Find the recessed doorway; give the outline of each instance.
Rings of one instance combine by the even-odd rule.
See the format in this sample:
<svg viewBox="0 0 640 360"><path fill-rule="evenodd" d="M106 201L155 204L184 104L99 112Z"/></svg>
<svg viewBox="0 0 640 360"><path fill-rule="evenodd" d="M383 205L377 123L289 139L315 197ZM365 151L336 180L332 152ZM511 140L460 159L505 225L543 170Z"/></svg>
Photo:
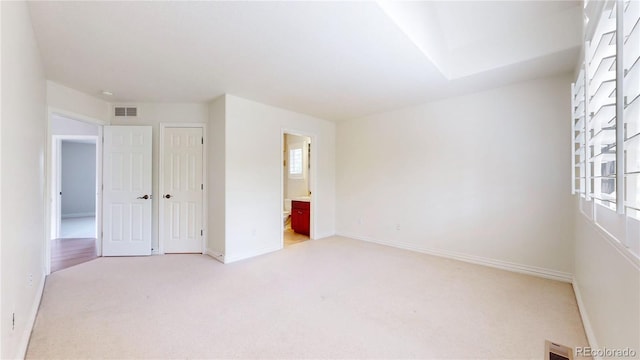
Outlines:
<svg viewBox="0 0 640 360"><path fill-rule="evenodd" d="M99 221L98 186L100 157L99 150L100 126L57 115L51 115L51 195L51 229L49 246L50 262L50 271L53 272L94 259L98 256L98 235Z"/></svg>
<svg viewBox="0 0 640 360"><path fill-rule="evenodd" d="M312 199L312 173L311 152L312 146L311 137L304 135L284 132L283 137L283 187L282 191L283 211L283 247L291 246L310 239L312 223L311 219Z"/></svg>

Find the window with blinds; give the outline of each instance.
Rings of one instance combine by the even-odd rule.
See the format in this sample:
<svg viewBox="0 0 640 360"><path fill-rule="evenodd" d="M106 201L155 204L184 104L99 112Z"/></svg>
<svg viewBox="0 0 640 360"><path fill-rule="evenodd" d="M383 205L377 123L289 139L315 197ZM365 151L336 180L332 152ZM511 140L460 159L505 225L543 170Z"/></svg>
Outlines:
<svg viewBox="0 0 640 360"><path fill-rule="evenodd" d="M587 105L589 116L587 126L588 143L587 148L588 152L589 182L590 197L600 204L612 209L616 210L616 22L615 1L607 3L599 18L593 37L586 44L585 52L587 59L586 63L587 85Z"/></svg>
<svg viewBox="0 0 640 360"><path fill-rule="evenodd" d="M622 39L623 45L622 53L623 63L623 94L624 106L623 110L624 128L624 164L625 208L628 215L640 220L640 109L638 98L640 94L640 64L638 64L640 56L640 29L638 29L640 20L640 1L626 0L623 5L623 17L622 21L623 35Z"/></svg>
<svg viewBox="0 0 640 360"><path fill-rule="evenodd" d="M572 189L574 194L581 194L580 207L584 214L608 234L637 261L640 256L640 99L640 0L608 0L604 1L586 0L585 5L585 41L584 62L572 87L572 152L573 166Z"/></svg>
<svg viewBox="0 0 640 360"><path fill-rule="evenodd" d="M573 194L579 193L584 199L587 193L586 184L587 184L586 165L586 118L585 89L585 84L584 65L578 75L576 80L572 85L572 107L573 119L572 123L573 165Z"/></svg>

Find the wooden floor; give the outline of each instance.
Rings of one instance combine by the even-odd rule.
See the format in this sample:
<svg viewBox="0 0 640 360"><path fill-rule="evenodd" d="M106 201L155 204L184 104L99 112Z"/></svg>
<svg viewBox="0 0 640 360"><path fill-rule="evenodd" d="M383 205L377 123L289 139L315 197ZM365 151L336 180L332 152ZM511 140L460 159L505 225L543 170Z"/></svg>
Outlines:
<svg viewBox="0 0 640 360"><path fill-rule="evenodd" d="M81 238L75 239L65 238L63 239L54 239L51 243L51 272L57 271L92 260L97 258L96 238ZM291 229L290 224L286 224L284 232L284 245L288 246L309 240L309 236L296 233Z"/></svg>
<svg viewBox="0 0 640 360"><path fill-rule="evenodd" d="M301 234L294 232L291 228L290 221L285 225L284 234L283 232L284 241L284 245L285 247L291 245L306 241L310 239L308 235Z"/></svg>
<svg viewBox="0 0 640 360"><path fill-rule="evenodd" d="M96 239L94 238L79 238L75 239L71 238L66 238L62 239L55 239L51 241L51 272L57 271L92 260L97 258Z"/></svg>

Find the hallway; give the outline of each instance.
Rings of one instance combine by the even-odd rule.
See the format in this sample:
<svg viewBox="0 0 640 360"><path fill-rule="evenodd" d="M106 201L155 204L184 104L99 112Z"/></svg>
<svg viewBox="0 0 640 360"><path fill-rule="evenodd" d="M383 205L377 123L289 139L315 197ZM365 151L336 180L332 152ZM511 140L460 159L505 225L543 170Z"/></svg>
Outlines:
<svg viewBox="0 0 640 360"><path fill-rule="evenodd" d="M96 233L96 224L95 217L79 217L77 218L67 218L61 220L60 234L61 238L51 240L51 273L92 260L97 258Z"/></svg>

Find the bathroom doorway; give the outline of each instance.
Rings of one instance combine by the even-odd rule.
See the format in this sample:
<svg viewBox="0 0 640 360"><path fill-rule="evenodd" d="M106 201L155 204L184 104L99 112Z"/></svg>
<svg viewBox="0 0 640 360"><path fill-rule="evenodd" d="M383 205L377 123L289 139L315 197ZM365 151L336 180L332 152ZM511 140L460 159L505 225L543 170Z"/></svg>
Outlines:
<svg viewBox="0 0 640 360"><path fill-rule="evenodd" d="M283 247L291 246L310 239L312 223L311 219L312 187L312 169L311 156L312 146L311 137L303 135L284 132L283 137L283 183L282 196L283 206Z"/></svg>

